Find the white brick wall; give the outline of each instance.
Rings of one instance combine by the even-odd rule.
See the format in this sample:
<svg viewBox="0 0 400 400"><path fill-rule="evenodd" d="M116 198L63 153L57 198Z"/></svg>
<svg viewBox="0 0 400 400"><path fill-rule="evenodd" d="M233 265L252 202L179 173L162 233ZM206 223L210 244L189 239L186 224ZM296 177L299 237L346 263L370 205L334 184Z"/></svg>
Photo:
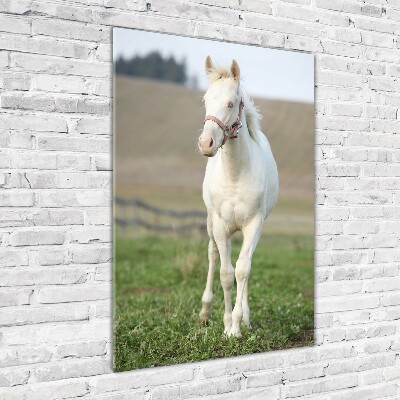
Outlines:
<svg viewBox="0 0 400 400"><path fill-rule="evenodd" d="M0 0L0 148L0 236L1 240L0 317L0 399L131 399L290 399L353 400L400 398L400 249L400 141L397 136L400 130L400 2L396 0L231 0L222 2L214 0L78 0L14 1ZM316 303L315 308L316 346L207 362L116 374L111 370L111 123L111 38L113 26L145 29L316 53Z"/></svg>

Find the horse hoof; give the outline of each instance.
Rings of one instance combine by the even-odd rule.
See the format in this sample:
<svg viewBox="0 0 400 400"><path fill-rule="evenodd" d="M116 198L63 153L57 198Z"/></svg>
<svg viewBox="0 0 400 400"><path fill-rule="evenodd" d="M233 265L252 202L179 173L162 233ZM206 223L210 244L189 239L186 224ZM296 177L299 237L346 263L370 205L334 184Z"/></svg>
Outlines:
<svg viewBox="0 0 400 400"><path fill-rule="evenodd" d="M242 336L240 330L232 330L228 332L227 335L229 337L241 338Z"/></svg>
<svg viewBox="0 0 400 400"><path fill-rule="evenodd" d="M209 324L209 318L204 316L200 316L198 320L199 324L204 326L208 326Z"/></svg>
<svg viewBox="0 0 400 400"><path fill-rule="evenodd" d="M246 327L250 330L252 330L252 326L250 322L246 323L247 322L243 322Z"/></svg>

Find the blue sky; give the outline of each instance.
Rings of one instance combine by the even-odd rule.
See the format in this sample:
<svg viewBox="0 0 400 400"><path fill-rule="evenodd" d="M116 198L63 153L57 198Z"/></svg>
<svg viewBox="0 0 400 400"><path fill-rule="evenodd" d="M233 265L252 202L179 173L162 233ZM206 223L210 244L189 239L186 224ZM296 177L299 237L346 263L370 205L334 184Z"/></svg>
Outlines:
<svg viewBox="0 0 400 400"><path fill-rule="evenodd" d="M129 29L114 28L113 33L113 44L114 60L121 55L128 57L138 54L143 55L155 50L159 51L164 57L172 55L179 61L185 58L189 77L197 75L199 87L204 90L208 87L204 72L204 61L209 54L216 65L229 66L233 57L238 61L241 71L242 83L250 95L269 98L284 99L314 102L314 55L307 53L278 50L259 47L186 37Z"/></svg>

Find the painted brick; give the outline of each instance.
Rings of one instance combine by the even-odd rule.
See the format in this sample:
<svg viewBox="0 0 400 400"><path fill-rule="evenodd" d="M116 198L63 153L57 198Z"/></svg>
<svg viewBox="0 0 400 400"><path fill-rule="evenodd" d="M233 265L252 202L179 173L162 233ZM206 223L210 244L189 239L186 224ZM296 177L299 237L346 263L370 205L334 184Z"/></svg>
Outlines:
<svg viewBox="0 0 400 400"><path fill-rule="evenodd" d="M368 46L371 46L383 48L394 48L395 38L393 35L387 34L381 34L374 32L363 32L362 37L362 43Z"/></svg>
<svg viewBox="0 0 400 400"><path fill-rule="evenodd" d="M228 375L232 375L236 373L240 370L245 373L249 371L266 370L279 367L283 365L283 358L276 355L270 355L268 358L264 355L258 355L252 359L247 356L240 360L236 359L228 360L219 360L210 365L202 367L202 376L206 378L210 378L218 376Z"/></svg>
<svg viewBox="0 0 400 400"><path fill-rule="evenodd" d="M59 231L51 231L47 230L42 232L38 231L22 231L12 234L10 239L11 245L16 246L24 246L47 245L51 245L53 244L60 245L64 243L64 233Z"/></svg>
<svg viewBox="0 0 400 400"><path fill-rule="evenodd" d="M42 366L37 367L33 372L33 374L37 382L45 382L65 379L85 376L89 376L107 373L110 372L110 365L100 358L90 360L69 360L52 363L48 363Z"/></svg>
<svg viewBox="0 0 400 400"><path fill-rule="evenodd" d="M325 376L325 372L327 364L320 364L313 366L309 366L293 368L284 371L283 380L291 382L298 381L308 379L316 378Z"/></svg>
<svg viewBox="0 0 400 400"><path fill-rule="evenodd" d="M77 321L62 322L55 324L41 324L27 325L15 327L5 327L2 331L4 344L8 346L31 345L42 345L46 344L49 347L53 345L57 345L64 342L89 340L95 336L100 340L106 339L109 335L110 326L108 321L98 320L92 322L82 321Z"/></svg>
<svg viewBox="0 0 400 400"><path fill-rule="evenodd" d="M89 386L87 382L80 380L82 381L70 380L66 379L59 382L52 383L50 386L47 382L30 386L26 393L26 400L40 400L44 398L51 400L56 400L64 398L79 398L88 394L89 392Z"/></svg>
<svg viewBox="0 0 400 400"><path fill-rule="evenodd" d="M31 78L29 75L21 73L3 73L3 88L6 90L11 90L26 91L30 90L31 86Z"/></svg>
<svg viewBox="0 0 400 400"><path fill-rule="evenodd" d="M60 210L48 209L50 210L40 209L42 210L35 211L24 216L28 221L32 221L32 224L36 226L69 225L83 225L84 221L83 212L76 210Z"/></svg>
<svg viewBox="0 0 400 400"><path fill-rule="evenodd" d="M67 151L86 152L86 148L91 148L93 152L98 153L102 153L106 152L110 144L110 140L108 139L84 137L69 137L45 136L41 136L38 140L37 147L38 145L38 149L47 150ZM62 155L57 154L58 158L61 159ZM87 157L82 157L83 159L87 159ZM72 157L72 154L67 156ZM72 164L75 164L74 159ZM64 161L66 158L64 156Z"/></svg>
<svg viewBox="0 0 400 400"><path fill-rule="evenodd" d="M28 254L26 251L22 250L13 250L5 249L0 252L0 265L3 267L7 267L24 266L29 265L29 261Z"/></svg>
<svg viewBox="0 0 400 400"><path fill-rule="evenodd" d="M201 381L194 381L189 384L185 383L177 387L182 398L186 398L190 397L193 392L201 396L206 396L218 394L228 393L233 391L239 390L241 386L241 382L245 378L241 375L236 375L229 377L222 377L217 379Z"/></svg>
<svg viewBox="0 0 400 400"><path fill-rule="evenodd" d="M28 95L24 93L17 93L6 93L1 96L1 104L2 108L43 111L48 112L56 111L63 113L82 113L106 115L110 109L109 102L90 99L86 99L84 100L73 97L64 97L48 95Z"/></svg>
<svg viewBox="0 0 400 400"><path fill-rule="evenodd" d="M140 22L140 29L147 30L154 30L154 25L158 26L157 31L162 32L167 32L185 36L192 35L194 31L194 24L189 20L171 19L149 13L148 12L145 16L144 13L136 14L112 10L108 10L95 11L94 16L96 23L100 24L123 27L130 28L138 28ZM100 57L100 60L104 60L106 57ZM105 61L111 61L108 57Z"/></svg>
<svg viewBox="0 0 400 400"><path fill-rule="evenodd" d="M93 22L93 12L91 8L88 8L81 5L48 4L45 4L40 1L32 1L31 8L34 13L42 13L48 16L56 17L62 20L68 20L86 22Z"/></svg>
<svg viewBox="0 0 400 400"><path fill-rule="evenodd" d="M23 96L18 93L8 93L1 95L1 104L2 108L30 110L48 111L50 112L55 110L54 100L33 95L27 95Z"/></svg>
<svg viewBox="0 0 400 400"><path fill-rule="evenodd" d="M247 380L247 386L248 388L257 387L266 387L276 385L281 383L283 379L284 373L282 372L263 372L265 373L256 374L252 374L248 375Z"/></svg>
<svg viewBox="0 0 400 400"><path fill-rule="evenodd" d="M51 251L47 250L48 249L39 250L38 253L38 261L39 265L45 266L52 265L59 265L66 264L68 263L68 259L66 255L67 251L62 248L59 249L55 248L57 249L52 248Z"/></svg>
<svg viewBox="0 0 400 400"><path fill-rule="evenodd" d="M97 155L92 158L92 161L96 170L101 171L111 171L112 169L112 158L108 155Z"/></svg>
<svg viewBox="0 0 400 400"><path fill-rule="evenodd" d="M233 40L239 43L244 43L244 42L252 44L261 45L265 40L265 43L269 43L273 47L278 46L283 46L284 42L284 38L283 35L277 35L273 33L263 36L261 32L256 32L250 29L238 27L224 26L212 24L212 23L203 22L199 24L197 31L197 37L212 38L221 40L228 35L232 36ZM272 43L277 43L275 45Z"/></svg>
<svg viewBox="0 0 400 400"><path fill-rule="evenodd" d="M26 20L21 18L16 18L8 16L4 15L0 15L0 30L4 32L24 34L30 34L31 32L31 27L30 22Z"/></svg>
<svg viewBox="0 0 400 400"><path fill-rule="evenodd" d="M30 298L33 292L31 288L6 289L2 288L0 290L0 307L18 306L23 305L30 304Z"/></svg>
<svg viewBox="0 0 400 400"><path fill-rule="evenodd" d="M79 76L71 76L73 75L66 76L50 75L42 74L36 76L35 82L35 86L37 90L48 92L63 93L84 94L88 94L105 95L109 92L101 86L101 82L97 81L92 81L88 78L86 78Z"/></svg>
<svg viewBox="0 0 400 400"><path fill-rule="evenodd" d="M287 387L286 392L286 397L289 398L297 397L309 394L309 395L313 394L322 393L326 391L337 390L339 389L356 387L358 383L358 377L353 375L348 376L335 378L329 378L323 379L319 382L309 383L303 383L293 384Z"/></svg>
<svg viewBox="0 0 400 400"><path fill-rule="evenodd" d="M382 398L381 396L389 397L396 393L396 388L392 385L376 385L372 387L358 388L348 393L337 394L333 394L332 400L358 400L375 399Z"/></svg>
<svg viewBox="0 0 400 400"><path fill-rule="evenodd" d="M50 38L29 37L24 35L1 34L0 39L0 48L13 51L19 52L58 56L72 58L79 58L84 59L88 57L91 51L90 46L77 43L69 43L67 44L65 40L61 40Z"/></svg>
<svg viewBox="0 0 400 400"><path fill-rule="evenodd" d="M100 318L111 318L113 314L112 308L108 300L104 301L96 301L95 305L93 306L94 316ZM109 350L108 353L110 352Z"/></svg>
<svg viewBox="0 0 400 400"><path fill-rule="evenodd" d="M30 207L34 205L35 203L35 195L33 192L13 193L6 193L2 192L4 193L0 193L0 206L5 207Z"/></svg>
<svg viewBox="0 0 400 400"><path fill-rule="evenodd" d="M102 265L99 265L96 269L95 276L95 280L100 281L111 281L112 279L113 272L112 267L112 265L106 264Z"/></svg>
<svg viewBox="0 0 400 400"><path fill-rule="evenodd" d="M18 2L14 3L15 2L9 2L6 0L1 0L0 3L0 12L10 14L23 14L29 11L30 9L31 2L28 0L22 0Z"/></svg>
<svg viewBox="0 0 400 400"><path fill-rule="evenodd" d="M98 242L96 243L102 242L109 243L112 238L112 232L110 227L87 227L83 229L75 229L71 230L68 234L68 239L73 243L85 243Z"/></svg>
<svg viewBox="0 0 400 400"><path fill-rule="evenodd" d="M40 19L40 20L32 20L32 31L34 35L43 35L68 39L74 39L78 40L109 43L110 39L110 35L109 28L105 27L81 24L82 23L76 22L64 21L47 19L47 20Z"/></svg>
<svg viewBox="0 0 400 400"><path fill-rule="evenodd" d="M337 13L320 13L320 19L317 15L314 10L308 7L303 7L297 6L290 4L278 3L276 6L276 10L275 12L277 16L282 17L293 19L297 20L298 19L305 21L313 22L317 22L322 19L323 23L329 25L344 26L348 26L349 20L347 16Z"/></svg>
<svg viewBox="0 0 400 400"><path fill-rule="evenodd" d="M88 357L101 356L105 355L106 351L106 341L94 342L82 342L65 344L58 346L57 345L56 356L61 359L68 358L75 358Z"/></svg>
<svg viewBox="0 0 400 400"><path fill-rule="evenodd" d="M110 208L99 208L95 209L90 209L86 210L86 215L88 222L89 225L105 225L109 226L111 224L112 218L112 212Z"/></svg>
<svg viewBox="0 0 400 400"><path fill-rule="evenodd" d="M47 322L80 321L88 320L89 316L89 307L86 305L68 304L58 305L49 306L45 309L42 307L8 307L4 309L0 317L0 326L8 326L23 325L43 323Z"/></svg>
<svg viewBox="0 0 400 400"><path fill-rule="evenodd" d="M33 270L27 270L15 269L3 271L3 279L0 286L16 286L19 281L21 285L28 286L32 285L55 284L63 285L64 284L83 283L87 281L89 273L85 268L73 268L71 267L67 269L60 268L60 269L53 268L49 269Z"/></svg>
<svg viewBox="0 0 400 400"><path fill-rule="evenodd" d="M329 298L320 301L319 303L318 312L330 312L339 311L356 310L360 310L378 307L379 303L379 297L376 295L369 295L355 295L346 297L336 298ZM352 304L349 304L349 300L351 297Z"/></svg>
<svg viewBox="0 0 400 400"><path fill-rule="evenodd" d="M80 60L53 56L12 52L11 55L11 61L14 69L41 73L58 74L84 76L107 77L109 73L109 69L107 64L86 60Z"/></svg>
<svg viewBox="0 0 400 400"><path fill-rule="evenodd" d="M95 249L95 248L80 247L69 250L72 257L72 261L75 263L88 264L96 264L101 263L110 262L112 258L111 250L108 248L103 248L105 247Z"/></svg>
<svg viewBox="0 0 400 400"><path fill-rule="evenodd" d="M52 356L52 349L47 348L43 346L39 347L35 347L17 346L16 348L6 349L0 351L0 365L2 368L7 367L19 365L25 365L48 362Z"/></svg>
<svg viewBox="0 0 400 400"><path fill-rule="evenodd" d="M354 116L361 116L363 112L363 107L362 105L352 104L341 103L337 103L335 104L330 104L330 113L333 115Z"/></svg>
<svg viewBox="0 0 400 400"><path fill-rule="evenodd" d="M66 122L64 118L51 116L31 115L26 115L27 118L21 118L21 114L3 114L2 120L0 122L0 129L23 130L34 130L47 132L51 131L56 132L67 132L67 126Z"/></svg>
<svg viewBox="0 0 400 400"><path fill-rule="evenodd" d="M41 289L38 294L38 299L40 303L52 303L75 302L79 302L91 300L98 300L111 298L111 291L109 285L101 285L99 284L91 287L87 285L82 285L48 287Z"/></svg>
<svg viewBox="0 0 400 400"><path fill-rule="evenodd" d="M17 369L18 370L12 369L3 369L0 373L0 387L4 387L4 386L8 387L26 384L30 376L30 375L29 371L25 370Z"/></svg>
<svg viewBox="0 0 400 400"><path fill-rule="evenodd" d="M176 382L192 381L194 375L193 371L185 369L180 366L173 366L169 368L163 367L159 368L157 373L151 370L146 371L136 371L134 374L130 372L130 379L124 379L124 377L119 375L103 376L96 377L91 379L91 384L94 388L94 393L98 394L101 393L109 393L116 390L120 391L155 385L165 385L172 384Z"/></svg>
<svg viewBox="0 0 400 400"><path fill-rule="evenodd" d="M178 0L172 0L166 3L162 0L152 0L152 9L159 14L166 14L169 16L176 17L184 13L189 19L210 21L218 23L237 25L239 21L239 12L236 10L228 8L213 7L211 13L209 6L201 4L191 5L190 3L182 2Z"/></svg>
<svg viewBox="0 0 400 400"><path fill-rule="evenodd" d="M363 60L350 59L345 57L341 57L326 55L321 55L317 62L318 67L325 69L341 71L367 75L383 75L386 70L386 64L379 62L367 62Z"/></svg>
<svg viewBox="0 0 400 400"><path fill-rule="evenodd" d="M240 3L241 9L248 11L259 13L271 14L272 13L271 4L269 1L257 0L244 0ZM301 1L303 0L298 0ZM309 0L304 0L307 1Z"/></svg>
<svg viewBox="0 0 400 400"><path fill-rule="evenodd" d="M100 134L109 135L110 131L111 125L110 120L107 118L102 119L98 118L82 118L78 121L77 128L77 133L89 134L102 135Z"/></svg>
<svg viewBox="0 0 400 400"><path fill-rule="evenodd" d="M356 58L360 58L362 53L359 45L333 41L327 40L321 40L321 44L323 49L323 52L332 55L342 56Z"/></svg>
<svg viewBox="0 0 400 400"><path fill-rule="evenodd" d="M35 144L35 135L31 134L18 133L11 131L6 131L1 134L0 140L0 146L5 147L12 149L33 149Z"/></svg>
<svg viewBox="0 0 400 400"><path fill-rule="evenodd" d="M340 296L357 293L361 292L362 282L349 282L345 285L340 281L338 282L326 282L319 285L316 291L316 295L319 297L327 297Z"/></svg>
<svg viewBox="0 0 400 400"><path fill-rule="evenodd" d="M110 192L103 190L94 190L92 191L87 189L78 191L64 189L66 190L48 190L44 192L40 192L38 195L38 203L40 207L51 207L55 208L62 207L85 207L110 206Z"/></svg>
<svg viewBox="0 0 400 400"><path fill-rule="evenodd" d="M311 52L321 51L322 49L321 43L320 43L319 39L311 39L307 37L295 35L286 35L284 47L287 49L299 50L303 50Z"/></svg>

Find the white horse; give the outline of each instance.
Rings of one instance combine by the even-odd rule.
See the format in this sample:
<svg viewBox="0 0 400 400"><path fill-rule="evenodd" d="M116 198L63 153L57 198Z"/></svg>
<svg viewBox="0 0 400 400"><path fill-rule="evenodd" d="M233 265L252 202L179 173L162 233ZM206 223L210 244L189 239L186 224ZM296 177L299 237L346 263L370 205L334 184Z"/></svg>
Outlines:
<svg viewBox="0 0 400 400"><path fill-rule="evenodd" d="M230 69L216 68L208 55L205 63L206 73L210 86L204 96L206 115L203 131L199 138L198 145L201 153L209 158L206 169L203 185L203 198L208 213L207 228L210 239L208 248L209 266L206 286L202 299L202 309L200 313L200 323L207 323L210 313L213 280L219 252L221 265L220 278L224 294L225 309L224 316L224 331L227 336L241 337L240 326L241 321L250 328L250 314L248 302L248 282L253 254L261 234L263 223L276 204L278 193L278 170L268 140L260 129L260 116L254 104L240 86L240 70L237 62L233 59ZM234 270L231 261L231 237L233 233L240 230L243 234L243 244ZM237 293L235 306L232 313L231 292L235 275L237 283Z"/></svg>

